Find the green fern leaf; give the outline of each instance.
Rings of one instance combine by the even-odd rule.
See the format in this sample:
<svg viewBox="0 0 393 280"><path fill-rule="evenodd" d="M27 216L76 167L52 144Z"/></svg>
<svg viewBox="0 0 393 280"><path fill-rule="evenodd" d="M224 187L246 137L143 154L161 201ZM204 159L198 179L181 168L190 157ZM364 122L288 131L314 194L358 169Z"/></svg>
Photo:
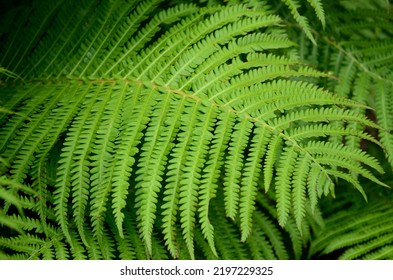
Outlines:
<svg viewBox="0 0 393 280"><path fill-rule="evenodd" d="M387 157L392 167L393 165L393 137L392 130L393 116L391 112L393 108L392 97L393 93L392 89L392 85L387 84L383 82L379 82L377 85L377 89L379 94L377 95L376 104L378 122L381 126L383 128L380 132L381 141L387 149Z"/></svg>
<svg viewBox="0 0 393 280"><path fill-rule="evenodd" d="M255 206L254 206L257 193L257 183L259 179L259 171L262 166L261 163L261 159L265 152L267 143L270 139L268 133L264 127L260 127L256 126L253 132L253 137L251 140L250 149L249 153L248 160L245 164L244 168L244 172L243 179L240 186L240 200L239 204L240 212L240 220L242 236L242 241L245 241L248 237L251 231L252 225L252 214L255 210Z"/></svg>
<svg viewBox="0 0 393 280"><path fill-rule="evenodd" d="M291 13L296 21L300 26L303 30L307 36L313 43L314 44L316 44L316 42L310 28L308 20L304 16L300 15L298 10L300 7L298 1L294 0L282 0L287 6L290 10ZM318 16L321 17L321 5L316 5L314 8L316 9L317 13ZM309 2L317 4L317 1L313 1L309 0Z"/></svg>
<svg viewBox="0 0 393 280"><path fill-rule="evenodd" d="M359 205L355 205L346 211L339 211L327 219L326 230L322 231L320 236L316 239L311 252L315 253L323 248L325 253L334 252L340 250L340 259L391 259L392 234L391 225L391 210L387 209L391 206L384 203L374 201L365 207L359 208ZM328 227L332 222L337 226L333 229Z"/></svg>
<svg viewBox="0 0 393 280"><path fill-rule="evenodd" d="M302 221L306 214L306 190L307 182L306 184L307 175L309 171L310 165L309 159L304 157L296 159L299 161L295 164L295 169L293 179L292 201L294 214L296 222L297 227L301 232L302 225Z"/></svg>
<svg viewBox="0 0 393 280"><path fill-rule="evenodd" d="M277 204L278 220L280 225L283 226L285 225L289 216L291 201L290 194L291 196L291 183L290 183L294 168L294 163L298 156L293 147L289 147L285 149L284 148L284 152L280 159L279 167L277 168L276 187Z"/></svg>
<svg viewBox="0 0 393 280"><path fill-rule="evenodd" d="M229 148L227 160L228 164L225 165L226 172L224 179L224 185L226 213L227 216L233 219L236 217L238 210L238 205L240 194L240 185L241 171L243 167L243 160L244 156L243 152L246 147L248 138L251 132L252 124L243 118L240 122L235 125L234 130L231 136L231 140L229 144Z"/></svg>
<svg viewBox="0 0 393 280"><path fill-rule="evenodd" d="M229 113L225 112L219 116L219 121L213 135L212 145L207 162L200 188L200 208L199 208L201 227L205 237L208 241L210 247L214 255L217 256L217 254L214 243L214 228L211 223L209 216L209 207L211 199L215 198L216 190L218 187L217 181L219 176L218 169L219 171L223 162L224 151L227 147L227 143L229 140L231 130L227 128L233 126L233 119Z"/></svg>
<svg viewBox="0 0 393 280"><path fill-rule="evenodd" d="M391 86L388 65L391 61L391 41L379 44L380 56L371 54L372 44L361 50L362 43L351 39L351 44L330 42L329 36L317 38L328 44L326 57L328 73L316 70L307 59L308 44L302 40L301 50L287 35L291 33L285 21L263 4L229 4L221 6L152 0L123 2L122 1L81 1L78 13L70 0L44 5L34 1L31 7L15 12L14 22L1 29L0 63L22 79L8 76L1 80L0 99L5 109L0 116L0 151L2 155L0 175L32 191L25 193L13 185L0 193L0 198L5 201L0 213L0 221L8 228L13 228L21 233L11 237L0 235L0 246L12 256L34 259L103 259L232 258L247 259L250 254L256 258L302 258L304 246L312 239L313 212L318 219L318 205L323 195L335 195L337 185L345 183L354 187L364 196L368 195L365 180L387 187L388 183L377 175L386 173L379 159L361 149L364 141L385 150L391 162ZM307 36L315 43L307 18L300 14L299 1L283 0ZM319 0L308 0L320 20L325 26L324 8ZM367 93L376 90L382 92L373 105L366 100ZM375 251L374 257L390 254L388 246ZM376 125L368 112L372 108L378 108ZM380 140L373 136L374 130L380 132ZM253 248L261 238L262 248ZM319 46L313 45L313 50L318 54ZM227 233L228 239L219 238Z"/></svg>
<svg viewBox="0 0 393 280"><path fill-rule="evenodd" d="M313 7L318 18L321 22L324 28L325 28L326 23L325 22L325 13L323 7L323 3L322 5L321 0L308 0L309 4Z"/></svg>

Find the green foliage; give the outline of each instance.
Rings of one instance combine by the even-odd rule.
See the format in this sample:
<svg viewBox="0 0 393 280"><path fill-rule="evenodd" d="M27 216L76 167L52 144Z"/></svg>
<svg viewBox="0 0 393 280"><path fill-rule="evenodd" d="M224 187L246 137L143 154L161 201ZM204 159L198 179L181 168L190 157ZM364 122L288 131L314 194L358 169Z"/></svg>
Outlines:
<svg viewBox="0 0 393 280"><path fill-rule="evenodd" d="M334 255L341 259L392 259L393 238L391 195L384 193L377 193L370 202L366 205L355 198L348 199L349 192L339 197L337 205L332 205L326 206L326 211L330 212L329 216L325 221L325 226L317 235L311 246L310 254L315 256L328 255Z"/></svg>
<svg viewBox="0 0 393 280"><path fill-rule="evenodd" d="M391 258L391 219L387 214L392 201L375 194L384 191L390 196L393 160L393 105L391 19L386 8L377 1L364 12L344 1L328 4L318 0L299 1L285 0L278 7L267 1L230 1L168 2L157 0L135 1L100 1L88 0L77 2L64 0L47 2L37 0L9 11L0 30L0 103L0 149L1 155L0 176L0 257L15 259L294 259L322 257L344 248L343 258ZM364 227L370 227L370 234L361 238ZM348 198L358 194L361 199L353 202Z"/></svg>

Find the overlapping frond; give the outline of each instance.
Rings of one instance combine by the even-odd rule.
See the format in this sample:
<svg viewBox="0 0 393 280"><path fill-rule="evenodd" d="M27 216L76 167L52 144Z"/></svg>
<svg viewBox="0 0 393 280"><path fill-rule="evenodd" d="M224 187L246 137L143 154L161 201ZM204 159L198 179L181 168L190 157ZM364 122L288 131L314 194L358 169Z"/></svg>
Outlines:
<svg viewBox="0 0 393 280"><path fill-rule="evenodd" d="M314 241L310 253L316 257L321 254L329 255L330 254L339 254L338 259L392 259L393 249L392 212L390 203L382 200L380 201L374 201L365 207L358 204L351 207L346 207L344 212L339 210L335 213L326 219L325 229L320 232Z"/></svg>
<svg viewBox="0 0 393 280"><path fill-rule="evenodd" d="M282 0L289 9L293 17L305 33L308 38L315 44L316 44L316 42L310 26L309 21L304 15L300 14L299 9L300 9L300 5L298 0ZM325 18L324 9L322 4L320 0L307 0L308 4L311 5L315 12L318 18L324 27L325 25ZM299 1L302 2L307 2L305 1Z"/></svg>
<svg viewBox="0 0 393 280"><path fill-rule="evenodd" d="M358 5L349 5L345 1L340 3L341 11L329 18L331 28L325 32L321 31L318 35L321 47L312 46L305 40L300 41L304 58L314 64L319 65L323 71L329 72L338 78L334 80L330 80L327 84L328 88L343 97L347 97L369 106L355 109L357 113L366 114L377 122L381 129L377 131L368 125L364 124L365 129L375 135L378 134L380 142L384 145L384 150L387 158L392 166L392 103L392 55L393 51L391 38L393 23L389 13L389 7L382 5L377 1L363 1ZM364 148L364 141L357 137L347 136L345 137L334 137L335 141L341 142L344 138L349 145ZM361 123L356 123L342 126L336 125L337 129L351 128L360 129Z"/></svg>

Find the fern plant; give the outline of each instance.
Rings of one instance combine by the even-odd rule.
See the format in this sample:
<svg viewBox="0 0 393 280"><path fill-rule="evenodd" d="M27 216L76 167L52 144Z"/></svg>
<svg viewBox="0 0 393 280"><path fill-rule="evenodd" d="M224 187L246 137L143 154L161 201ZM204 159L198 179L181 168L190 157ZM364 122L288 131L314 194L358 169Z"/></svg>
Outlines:
<svg viewBox="0 0 393 280"><path fill-rule="evenodd" d="M1 179L0 256L4 258L51 259L273 259L304 258L320 251L309 244L321 244L318 237L324 226L324 208L319 203L323 196L335 196L345 186L358 192L367 201L365 182L370 182L382 189L391 185L379 175L391 170L384 156L364 150L366 144L380 152L384 151L392 164L391 95L389 43L380 46L387 53L375 67L368 68L350 52L326 37L306 24L306 17L325 25L324 9L320 1L307 1L311 14L299 15L299 1L282 1L284 9L259 1L219 3L215 1L188 3L155 0L137 1L80 1L75 13L75 2L64 0L51 3L36 1L12 10L5 16L1 31L0 65L16 75L1 76L1 104L5 109L0 118ZM323 67L323 61L335 60L337 50L343 56L334 71ZM345 67L349 60L360 79L347 79L348 72L337 70ZM366 99L367 93L382 88L384 93L377 92L375 104ZM386 29L374 39L387 38L390 31ZM368 112L374 108L377 113L376 121ZM354 83L354 89L341 89L349 83ZM290 13L295 17L295 23L288 22ZM291 37L297 32L305 35ZM357 36L367 36L366 31Z"/></svg>
<svg viewBox="0 0 393 280"><path fill-rule="evenodd" d="M392 259L392 244L393 238L391 212L391 200L374 199L366 206L356 200L347 198L337 205L345 206L345 210L336 207L326 220L325 228L319 232L316 238L313 242L310 254L315 256L328 255L336 256L340 259Z"/></svg>

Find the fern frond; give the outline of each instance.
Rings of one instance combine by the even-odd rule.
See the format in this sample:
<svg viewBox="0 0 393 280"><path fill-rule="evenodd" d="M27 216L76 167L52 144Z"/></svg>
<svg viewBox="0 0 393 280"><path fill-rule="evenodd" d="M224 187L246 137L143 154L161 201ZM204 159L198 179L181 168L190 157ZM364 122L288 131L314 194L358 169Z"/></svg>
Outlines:
<svg viewBox="0 0 393 280"><path fill-rule="evenodd" d="M200 187L201 170L206 160L207 146L213 137L211 132L213 124L211 120L216 112L214 107L206 108L201 104L200 107L198 103L191 108L190 115L186 115L185 117L190 119L190 125L194 124L192 135L185 135L189 146L188 153L186 153L185 163L183 169L183 175L180 182L182 186L180 188L179 198L181 222L186 243L192 259L194 255L193 250L193 230L195 223L195 213L198 203L198 198L197 193ZM211 226L202 218L202 231L209 241L211 246L213 246L213 238ZM200 112L201 117L197 119L193 116L197 116L196 109Z"/></svg>
<svg viewBox="0 0 393 280"><path fill-rule="evenodd" d="M314 44L316 44L316 42L313 35L312 34L311 29L309 25L308 19L299 13L298 8L299 10L300 6L297 0L282 0L289 9L295 20L300 26L303 30L307 36L313 43ZM311 3L313 3L313 6L320 20L322 15L322 23L324 23L324 18L321 9L322 8L319 2L320 1L315 1L307 0Z"/></svg>
<svg viewBox="0 0 393 280"><path fill-rule="evenodd" d="M301 157L303 158L298 158L295 167L295 172L293 178L292 202L293 206L293 210L296 222L297 228L301 231L302 225L302 221L306 214L306 198L307 174L309 171L310 166L306 157Z"/></svg>
<svg viewBox="0 0 393 280"><path fill-rule="evenodd" d="M312 6L315 11L316 14L318 18L322 24L325 29L326 22L325 21L325 14L322 2L320 1L322 0L308 0L308 3Z"/></svg>
<svg viewBox="0 0 393 280"><path fill-rule="evenodd" d="M238 211L238 205L240 194L240 186L241 170L243 169L243 165L244 151L247 145L247 140L251 132L252 128L252 124L243 118L236 124L232 133L231 138L229 143L228 154L226 161L228 163L225 166L224 189L225 197L226 215L232 219L235 219Z"/></svg>
<svg viewBox="0 0 393 280"><path fill-rule="evenodd" d="M387 110L389 106L390 94L392 86L391 78L392 52L391 31L392 21L387 12L386 7L382 7L377 1L363 2L361 7L342 2L341 11L330 18L330 26L340 26L319 34L323 47L310 47L301 41L303 53L315 58L312 63L320 63L321 68L334 74L338 78L328 83L330 90L338 94L366 104L374 110L377 117L379 138L390 164L392 164L391 155L391 128L390 124L391 114ZM338 143L343 140L355 146L364 146L364 141L358 138L348 137L334 137ZM369 111L359 108L358 112L375 118L374 112ZM362 124L352 124L345 126L349 128L358 127ZM323 57L324 61L320 61L317 57ZM368 124L363 124L369 131Z"/></svg>
<svg viewBox="0 0 393 280"><path fill-rule="evenodd" d="M264 166L263 171L264 169L264 186L265 192L268 192L273 178L273 174L274 168L276 165L278 158L281 153L282 145L282 138L277 136L273 137L268 146L268 148L266 154Z"/></svg>
<svg viewBox="0 0 393 280"><path fill-rule="evenodd" d="M262 168L261 160L264 155L268 141L270 140L269 133L265 127L261 127L255 126L253 133L253 137L251 140L248 158L244 166L243 179L240 186L240 197L239 201L242 241L246 240L251 231L252 225L252 214L256 207L254 206L257 193L257 186L260 174L259 170Z"/></svg>
<svg viewBox="0 0 393 280"><path fill-rule="evenodd" d="M200 196L201 200L199 209L201 226L205 237L208 241L211 249L214 255L217 256L214 243L214 230L209 217L209 207L212 199L214 199L216 195L216 191L219 186L218 181L220 175L218 171L223 163L224 151L225 153L230 136L231 129L227 128L233 126L234 118L227 112L219 114L216 128L213 133L212 147L209 152L208 159L206 163L206 167L204 169L204 174L201 181L200 192Z"/></svg>
<svg viewBox="0 0 393 280"><path fill-rule="evenodd" d="M296 152L293 147L289 146L290 147L285 148L283 153L280 158L279 167L277 168L276 187L277 204L278 220L280 225L283 226L286 224L289 215L291 204L291 183L290 183L294 168L295 162L298 156Z"/></svg>
<svg viewBox="0 0 393 280"><path fill-rule="evenodd" d="M380 135L381 141L386 149L387 157L392 167L393 167L393 129L392 125L393 121L393 86L388 83L380 81L377 85L376 88L377 93L376 98L376 109L377 119L382 128L380 131Z"/></svg>
<svg viewBox="0 0 393 280"><path fill-rule="evenodd" d="M321 249L326 254L340 250L340 259L391 259L392 236L391 211L389 204L374 201L365 207L359 208L359 205L345 210L346 212L340 211L330 217L326 221L326 229L322 231L313 244L311 254L317 254ZM330 227L331 223L334 223L335 227Z"/></svg>
<svg viewBox="0 0 393 280"><path fill-rule="evenodd" d="M166 3L160 0L132 1L81 1L77 14L69 0L44 6L35 2L30 10L22 11L29 17L18 18L1 37L1 64L20 76L24 81L7 77L0 89L2 106L15 113L0 115L0 151L6 163L0 170L9 179L29 186L34 194L23 194L20 190L2 192L7 205L2 213L3 223L19 230L20 234L1 236L0 248L8 248L12 254L34 259L46 258L108 259L123 258L149 259L186 258L278 258L301 258L304 246L311 239L312 213L318 214L318 203L323 195L335 195L335 183L346 181L365 196L364 178L383 186L389 185L375 174L385 172L379 160L362 150L361 142L366 140L386 148L390 156L390 98L389 68L391 43L380 44L381 56L370 55L371 45L358 53L357 43L329 46L338 51L326 59L335 70L328 73L317 70L304 60L307 51L298 56L296 43L290 40L280 17L264 5L240 4L225 5ZM376 103L382 108L376 125L368 114L367 92L385 90ZM283 0L310 39L315 42L306 18L299 13L299 1ZM325 20L321 1L308 0L323 25ZM33 217L12 213L13 205L19 205ZM365 127L382 132L380 140L365 131ZM327 79L328 90L322 89L318 83ZM252 248L261 237L262 248ZM353 93L359 97L351 101Z"/></svg>
<svg viewBox="0 0 393 280"><path fill-rule="evenodd" d="M55 209L59 223L66 237L70 240L71 238L68 234L68 222L69 224L68 209L69 197L71 190L79 193L78 197L75 195L73 200L74 204L74 215L83 241L87 243L83 233L83 229L85 221L84 211L87 201L87 195L86 191L88 176L86 168L86 156L90 151L90 144L95 125L91 120L95 115L90 113L100 92L101 88L99 88L95 91L91 92L89 86L84 93L88 98L84 103L78 116L73 121L70 129L65 139L63 148L60 157L56 182L57 189L55 192Z"/></svg>
<svg viewBox="0 0 393 280"><path fill-rule="evenodd" d="M97 131L94 131L94 136L89 144L91 156L87 159L91 161L90 191L91 193L91 209L90 216L92 220L92 224L99 243L103 233L103 222L108 202L112 188L112 182L114 174L113 166L115 165L114 160L112 156L115 152L114 147L114 142L118 136L121 119L120 114L125 96L128 86L122 83L119 88L113 87L107 88L106 95L102 97L97 107L93 107L92 111L97 113L95 119L96 123L92 127ZM115 217L118 223L122 216L115 212ZM116 209L116 199L114 206Z"/></svg>
<svg viewBox="0 0 393 280"><path fill-rule="evenodd" d="M219 254L220 258L225 260L236 259L247 259L246 248L239 241L240 237L237 230L236 231L236 226L229 222L225 219L216 220L215 225L215 229L218 234L225 234L226 238L217 238L215 242L216 244L216 248Z"/></svg>

